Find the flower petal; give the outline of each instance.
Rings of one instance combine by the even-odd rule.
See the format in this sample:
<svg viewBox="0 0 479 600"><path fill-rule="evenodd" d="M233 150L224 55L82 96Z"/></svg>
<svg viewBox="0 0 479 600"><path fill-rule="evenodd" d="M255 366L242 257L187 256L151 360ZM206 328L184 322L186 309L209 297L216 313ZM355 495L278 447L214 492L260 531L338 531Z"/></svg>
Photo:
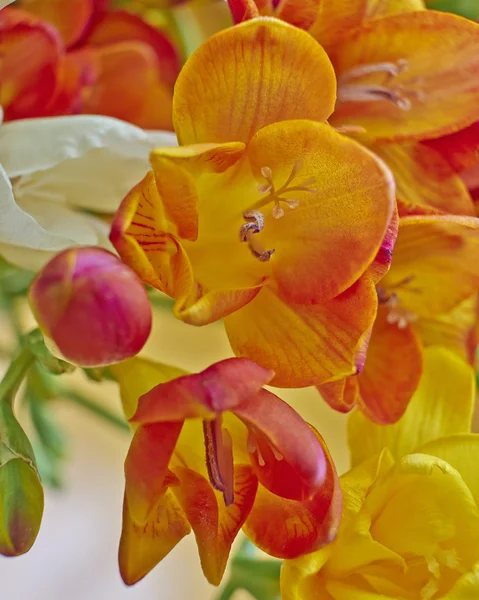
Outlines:
<svg viewBox="0 0 479 600"><path fill-rule="evenodd" d="M266 224L261 238L266 248L276 248L271 263L274 277L284 297L301 304L315 303L335 297L353 284L365 271L373 261L382 244L395 210L394 187L391 175L375 157L355 142L337 133L329 125L298 120L272 124L259 131L248 145L247 152L254 174L260 179L262 167L270 167L277 194L299 161L302 167L289 186L300 204L278 219L271 218ZM313 182L315 188L297 191L304 180ZM290 198L289 193L285 191L284 198Z"/></svg>
<svg viewBox="0 0 479 600"><path fill-rule="evenodd" d="M125 495L128 505L128 510L134 522L145 525L150 520L154 510L168 485L167 475L169 463L182 428L182 421L176 422L151 423L139 426L133 437L125 462L125 474L126 478Z"/></svg>
<svg viewBox="0 0 479 600"><path fill-rule="evenodd" d="M401 215L428 213L450 214L471 216L475 214L472 200L465 185L459 176L438 152L424 144L373 144L371 149L384 160L393 173L397 188L397 199Z"/></svg>
<svg viewBox="0 0 479 600"><path fill-rule="evenodd" d="M135 357L128 360L110 366L108 371L111 371L118 382L120 387L120 394L125 418L128 420L133 416L137 409L139 398L157 385L186 374L184 370L179 368L154 361L146 358Z"/></svg>
<svg viewBox="0 0 479 600"><path fill-rule="evenodd" d="M320 384L347 376L357 372L362 342L372 325L376 314L377 298L374 286L369 279L363 279L336 298L322 304L306 306L290 304L267 287L263 288L254 300L240 310L225 319L226 330L234 352L239 356L246 356L275 371L276 375L271 384L282 387L301 387Z"/></svg>
<svg viewBox="0 0 479 600"><path fill-rule="evenodd" d="M139 524L134 521L130 513L127 499L124 500L122 534L120 539L119 560L120 571L123 581L128 585L133 585L145 576L172 550L181 539L191 531L190 526L171 491L167 490L165 494L160 498L153 513L146 523Z"/></svg>
<svg viewBox="0 0 479 600"><path fill-rule="evenodd" d="M351 376L340 380L326 383L318 386L318 391L320 392L321 396L328 404L333 409L343 413L346 413L352 410L356 405L359 399L359 385L357 376Z"/></svg>
<svg viewBox="0 0 479 600"><path fill-rule="evenodd" d="M401 218L391 269L381 281L381 287L396 294L402 308L421 317L429 317L448 312L477 291L479 286L479 219L471 217L433 216L416 216Z"/></svg>
<svg viewBox="0 0 479 600"><path fill-rule="evenodd" d="M207 479L190 469L183 467L175 467L174 471L180 481L180 485L174 489L174 493L188 519L195 534L203 570L206 577L211 584L218 585L221 581L227 562L231 546L253 505L257 488L257 481L250 467L246 465L235 465L234 482L234 504L225 507L222 495L214 491Z"/></svg>
<svg viewBox="0 0 479 600"><path fill-rule="evenodd" d="M370 21L339 40L329 53L339 78L351 69L360 65L383 63L395 63L406 60L408 67L392 79L391 87L398 89L411 100L411 109L402 111L394 102L382 100L371 102L345 102L336 107L333 124L363 126L366 130L365 139L396 140L431 138L454 132L476 121L479 116L478 92L474 80L470 75L479 69L479 25L451 14L429 11L412 12ZM436 56L437 47L442 47L444 38L448 39L447 51L443 52L439 62ZM383 79L373 80L381 85Z"/></svg>
<svg viewBox="0 0 479 600"><path fill-rule="evenodd" d="M341 516L341 493L339 482L333 462L322 437L315 431L317 437L325 453L327 469L325 481L319 490L308 499L302 501L287 499L274 494L260 484L255 500L254 505L244 527L245 534L261 549L269 554L281 558L293 558L315 550L332 541L336 534Z"/></svg>
<svg viewBox="0 0 479 600"><path fill-rule="evenodd" d="M471 167L477 163L479 151L479 120L468 127L454 133L431 140L425 140L423 143L441 154L448 163L456 172L460 172L467 167Z"/></svg>
<svg viewBox="0 0 479 600"><path fill-rule="evenodd" d="M180 57L175 47L168 37L159 29L151 25L139 16L125 10L111 10L95 25L86 42L90 46L103 46L122 41L139 41L150 47L155 53L158 59L161 72L162 81L172 87L180 70Z"/></svg>
<svg viewBox="0 0 479 600"><path fill-rule="evenodd" d="M326 475L327 461L320 441L300 415L285 402L267 390L261 390L258 394L248 397L234 409L234 414L247 425L255 448L250 447L250 459L253 465L254 472L261 484L275 494L290 499L303 500L311 496L323 485Z"/></svg>
<svg viewBox="0 0 479 600"><path fill-rule="evenodd" d="M56 31L49 25L37 20L26 12L12 8L8 8L0 13L0 30L1 34L0 51L2 58L2 85L0 91L0 102L5 112L5 120L10 120L43 115L45 107L54 94L57 82L57 72L62 54L62 48L60 39Z"/></svg>
<svg viewBox="0 0 479 600"><path fill-rule="evenodd" d="M149 423L179 421L189 418L199 417L209 419L214 418L217 413L228 410L234 410L236 406L246 399L257 394L261 388L271 380L274 373L246 359L230 358L216 363L199 374L186 375L158 385L140 397L137 410L130 421L134 423Z"/></svg>
<svg viewBox="0 0 479 600"><path fill-rule="evenodd" d="M67 4L62 0L29 0L26 6L27 10L41 19L51 23L60 34L63 42L66 47L74 45L83 35L91 20L93 13L93 0L70 0Z"/></svg>
<svg viewBox="0 0 479 600"><path fill-rule="evenodd" d="M450 351L439 347L429 347L424 352L424 364L423 375L404 415L396 424L385 427L374 424L356 410L349 418L348 431L352 465L357 465L385 447L397 458L415 450L420 445L442 436L470 431L475 389L474 372L470 366Z"/></svg>
<svg viewBox="0 0 479 600"><path fill-rule="evenodd" d="M325 121L334 109L335 91L334 73L325 52L307 33L279 21L266 18L258 18L220 32L212 37L193 54L183 68L176 84L173 111L175 130L182 145L203 142L247 141L261 128L276 121L297 118ZM211 76L211 64L215 65L215 77Z"/></svg>

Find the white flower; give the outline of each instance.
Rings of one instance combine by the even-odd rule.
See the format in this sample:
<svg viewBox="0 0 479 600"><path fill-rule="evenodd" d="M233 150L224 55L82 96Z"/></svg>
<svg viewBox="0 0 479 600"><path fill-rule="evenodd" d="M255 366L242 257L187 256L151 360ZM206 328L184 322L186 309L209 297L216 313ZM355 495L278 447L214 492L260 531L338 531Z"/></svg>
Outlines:
<svg viewBox="0 0 479 600"><path fill-rule="evenodd" d="M139 128L116 119L100 116L79 115L75 116L17 120L0 126L0 255L20 267L37 270L57 252L68 247L78 245L98 245L112 249L108 240L109 224L97 214L112 215L126 194L149 170L148 155L154 146L176 146L176 136L169 132L146 132Z"/></svg>

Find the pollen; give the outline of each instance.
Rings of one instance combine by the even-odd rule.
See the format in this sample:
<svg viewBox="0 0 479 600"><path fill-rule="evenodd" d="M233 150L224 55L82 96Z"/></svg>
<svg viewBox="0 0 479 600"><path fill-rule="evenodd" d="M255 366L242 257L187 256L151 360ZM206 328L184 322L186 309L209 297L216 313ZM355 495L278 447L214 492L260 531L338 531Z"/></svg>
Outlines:
<svg viewBox="0 0 479 600"><path fill-rule="evenodd" d="M386 101L391 103L401 110L407 111L411 109L413 100L421 100L421 91L400 85L394 80L409 67L406 59L400 59L396 62L384 62L359 65L347 71L338 77L338 102L364 102ZM382 75L382 80L378 83L361 82L361 80L373 75Z"/></svg>
<svg viewBox="0 0 479 600"><path fill-rule="evenodd" d="M264 229L264 215L258 210L251 210L243 214L243 216L246 221L240 228L239 236L241 242L246 242L248 245L253 255L261 262L268 262L276 249L270 249L266 250L258 239L253 237Z"/></svg>

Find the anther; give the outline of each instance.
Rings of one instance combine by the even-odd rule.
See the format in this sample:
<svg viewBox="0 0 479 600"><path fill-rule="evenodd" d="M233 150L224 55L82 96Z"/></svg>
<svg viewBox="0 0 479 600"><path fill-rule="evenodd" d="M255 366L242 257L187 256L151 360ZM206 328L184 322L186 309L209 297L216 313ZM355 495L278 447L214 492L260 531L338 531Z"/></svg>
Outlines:
<svg viewBox="0 0 479 600"><path fill-rule="evenodd" d="M243 217L248 221L240 227L240 242L247 242L252 253L260 262L266 262L270 260L271 256L275 251L274 249L265 250L259 241L253 238L254 235L260 233L264 227L264 216L259 210L253 210L244 213Z"/></svg>

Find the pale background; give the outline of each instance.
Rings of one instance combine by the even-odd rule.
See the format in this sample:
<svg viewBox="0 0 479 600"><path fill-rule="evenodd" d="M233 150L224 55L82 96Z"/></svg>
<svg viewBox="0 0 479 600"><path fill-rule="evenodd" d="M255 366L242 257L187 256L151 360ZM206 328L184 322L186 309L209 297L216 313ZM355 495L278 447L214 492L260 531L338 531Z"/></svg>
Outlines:
<svg viewBox="0 0 479 600"><path fill-rule="evenodd" d="M129 436L75 405L66 401L57 403L56 415L67 433L70 443L69 456L65 465L65 489L58 491L46 490L45 512L41 530L33 549L26 555L14 559L0 557L0 599L17 600L213 600L216 590L205 581L199 566L193 534L183 540L171 554L142 581L132 588L125 587L120 578L117 566L117 548L121 525L121 512L123 489L123 462L129 445ZM232 355L221 323L202 328L185 325L164 311L157 314L154 331L146 348L148 356L192 370L202 370L215 361ZM328 443L340 473L347 469L345 417L328 408L314 389L292 391L280 390L278 394L293 404L303 416L317 427ZM120 410L117 388L112 384L86 384L80 374L71 376L82 388L111 409Z"/></svg>

